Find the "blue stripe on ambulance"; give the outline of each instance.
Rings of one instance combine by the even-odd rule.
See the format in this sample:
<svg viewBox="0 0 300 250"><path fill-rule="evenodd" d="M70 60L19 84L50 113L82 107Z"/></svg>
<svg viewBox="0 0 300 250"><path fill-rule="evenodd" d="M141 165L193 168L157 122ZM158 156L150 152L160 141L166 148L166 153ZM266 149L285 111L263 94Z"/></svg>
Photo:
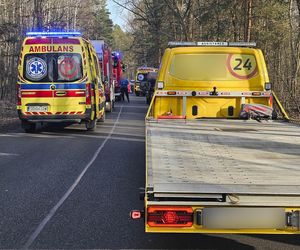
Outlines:
<svg viewBox="0 0 300 250"><path fill-rule="evenodd" d="M80 83L82 84L21 84L20 87L21 90L49 90L51 89L51 85L55 85L55 90L59 90L76 89L84 89L86 88L85 83Z"/></svg>

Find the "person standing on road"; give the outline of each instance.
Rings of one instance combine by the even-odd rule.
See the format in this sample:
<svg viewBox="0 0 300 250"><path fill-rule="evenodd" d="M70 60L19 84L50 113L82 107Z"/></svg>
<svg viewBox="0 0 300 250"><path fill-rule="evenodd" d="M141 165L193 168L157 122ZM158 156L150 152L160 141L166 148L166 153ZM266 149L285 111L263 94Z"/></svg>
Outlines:
<svg viewBox="0 0 300 250"><path fill-rule="evenodd" d="M125 100L124 95L125 93L128 102L130 102L129 98L128 89L129 82L127 78L126 80L125 76L121 81L121 97L123 101Z"/></svg>

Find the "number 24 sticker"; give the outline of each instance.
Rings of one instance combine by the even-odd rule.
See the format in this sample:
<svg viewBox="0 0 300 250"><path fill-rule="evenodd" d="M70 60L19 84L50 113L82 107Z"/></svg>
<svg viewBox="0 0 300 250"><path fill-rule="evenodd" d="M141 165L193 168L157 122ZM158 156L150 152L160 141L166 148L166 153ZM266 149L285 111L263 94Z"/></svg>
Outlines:
<svg viewBox="0 0 300 250"><path fill-rule="evenodd" d="M249 79L253 77L257 74L257 66L255 58L253 55L233 54L229 54L227 60L227 68L233 77L243 80L245 80Z"/></svg>

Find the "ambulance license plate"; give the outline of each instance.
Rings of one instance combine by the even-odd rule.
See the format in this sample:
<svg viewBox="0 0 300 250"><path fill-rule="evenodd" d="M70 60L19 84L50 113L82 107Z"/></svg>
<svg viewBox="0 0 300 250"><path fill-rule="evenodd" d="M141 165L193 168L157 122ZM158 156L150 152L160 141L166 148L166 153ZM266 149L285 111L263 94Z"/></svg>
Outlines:
<svg viewBox="0 0 300 250"><path fill-rule="evenodd" d="M48 110L48 106L31 106L27 107L28 112L47 112Z"/></svg>

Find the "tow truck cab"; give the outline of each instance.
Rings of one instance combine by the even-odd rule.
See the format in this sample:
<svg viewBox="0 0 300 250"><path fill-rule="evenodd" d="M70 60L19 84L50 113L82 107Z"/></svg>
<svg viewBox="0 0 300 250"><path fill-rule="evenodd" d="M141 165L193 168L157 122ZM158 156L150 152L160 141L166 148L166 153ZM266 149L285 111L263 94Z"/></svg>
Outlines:
<svg viewBox="0 0 300 250"><path fill-rule="evenodd" d="M243 47L237 47L234 45L242 43L230 43L229 47L226 43L211 43L216 46L204 46L205 43L193 46L193 43L183 43L184 46L177 46L177 43L171 43L169 48L165 51L158 77L156 87L157 91L154 106L154 117L168 115L185 117L188 119L211 118L239 118L240 113L244 104L259 104L272 107L272 100L271 87L264 58L261 50L245 46Z"/></svg>
<svg viewBox="0 0 300 250"><path fill-rule="evenodd" d="M76 123L85 122L87 130L94 130L97 120L103 118L104 114L105 103L104 88L102 84L100 70L96 53L94 48L90 42L82 37L80 32L28 32L22 46L18 67L18 80L17 84L18 94L18 102L17 106L19 117L26 132L34 132L36 128L36 123L53 122L65 122Z"/></svg>
<svg viewBox="0 0 300 250"><path fill-rule="evenodd" d="M121 54L119 51L115 51L113 52L112 53L112 59L113 71L113 75L115 90L115 99L117 100L121 100L121 80L123 72L122 63L122 59Z"/></svg>

